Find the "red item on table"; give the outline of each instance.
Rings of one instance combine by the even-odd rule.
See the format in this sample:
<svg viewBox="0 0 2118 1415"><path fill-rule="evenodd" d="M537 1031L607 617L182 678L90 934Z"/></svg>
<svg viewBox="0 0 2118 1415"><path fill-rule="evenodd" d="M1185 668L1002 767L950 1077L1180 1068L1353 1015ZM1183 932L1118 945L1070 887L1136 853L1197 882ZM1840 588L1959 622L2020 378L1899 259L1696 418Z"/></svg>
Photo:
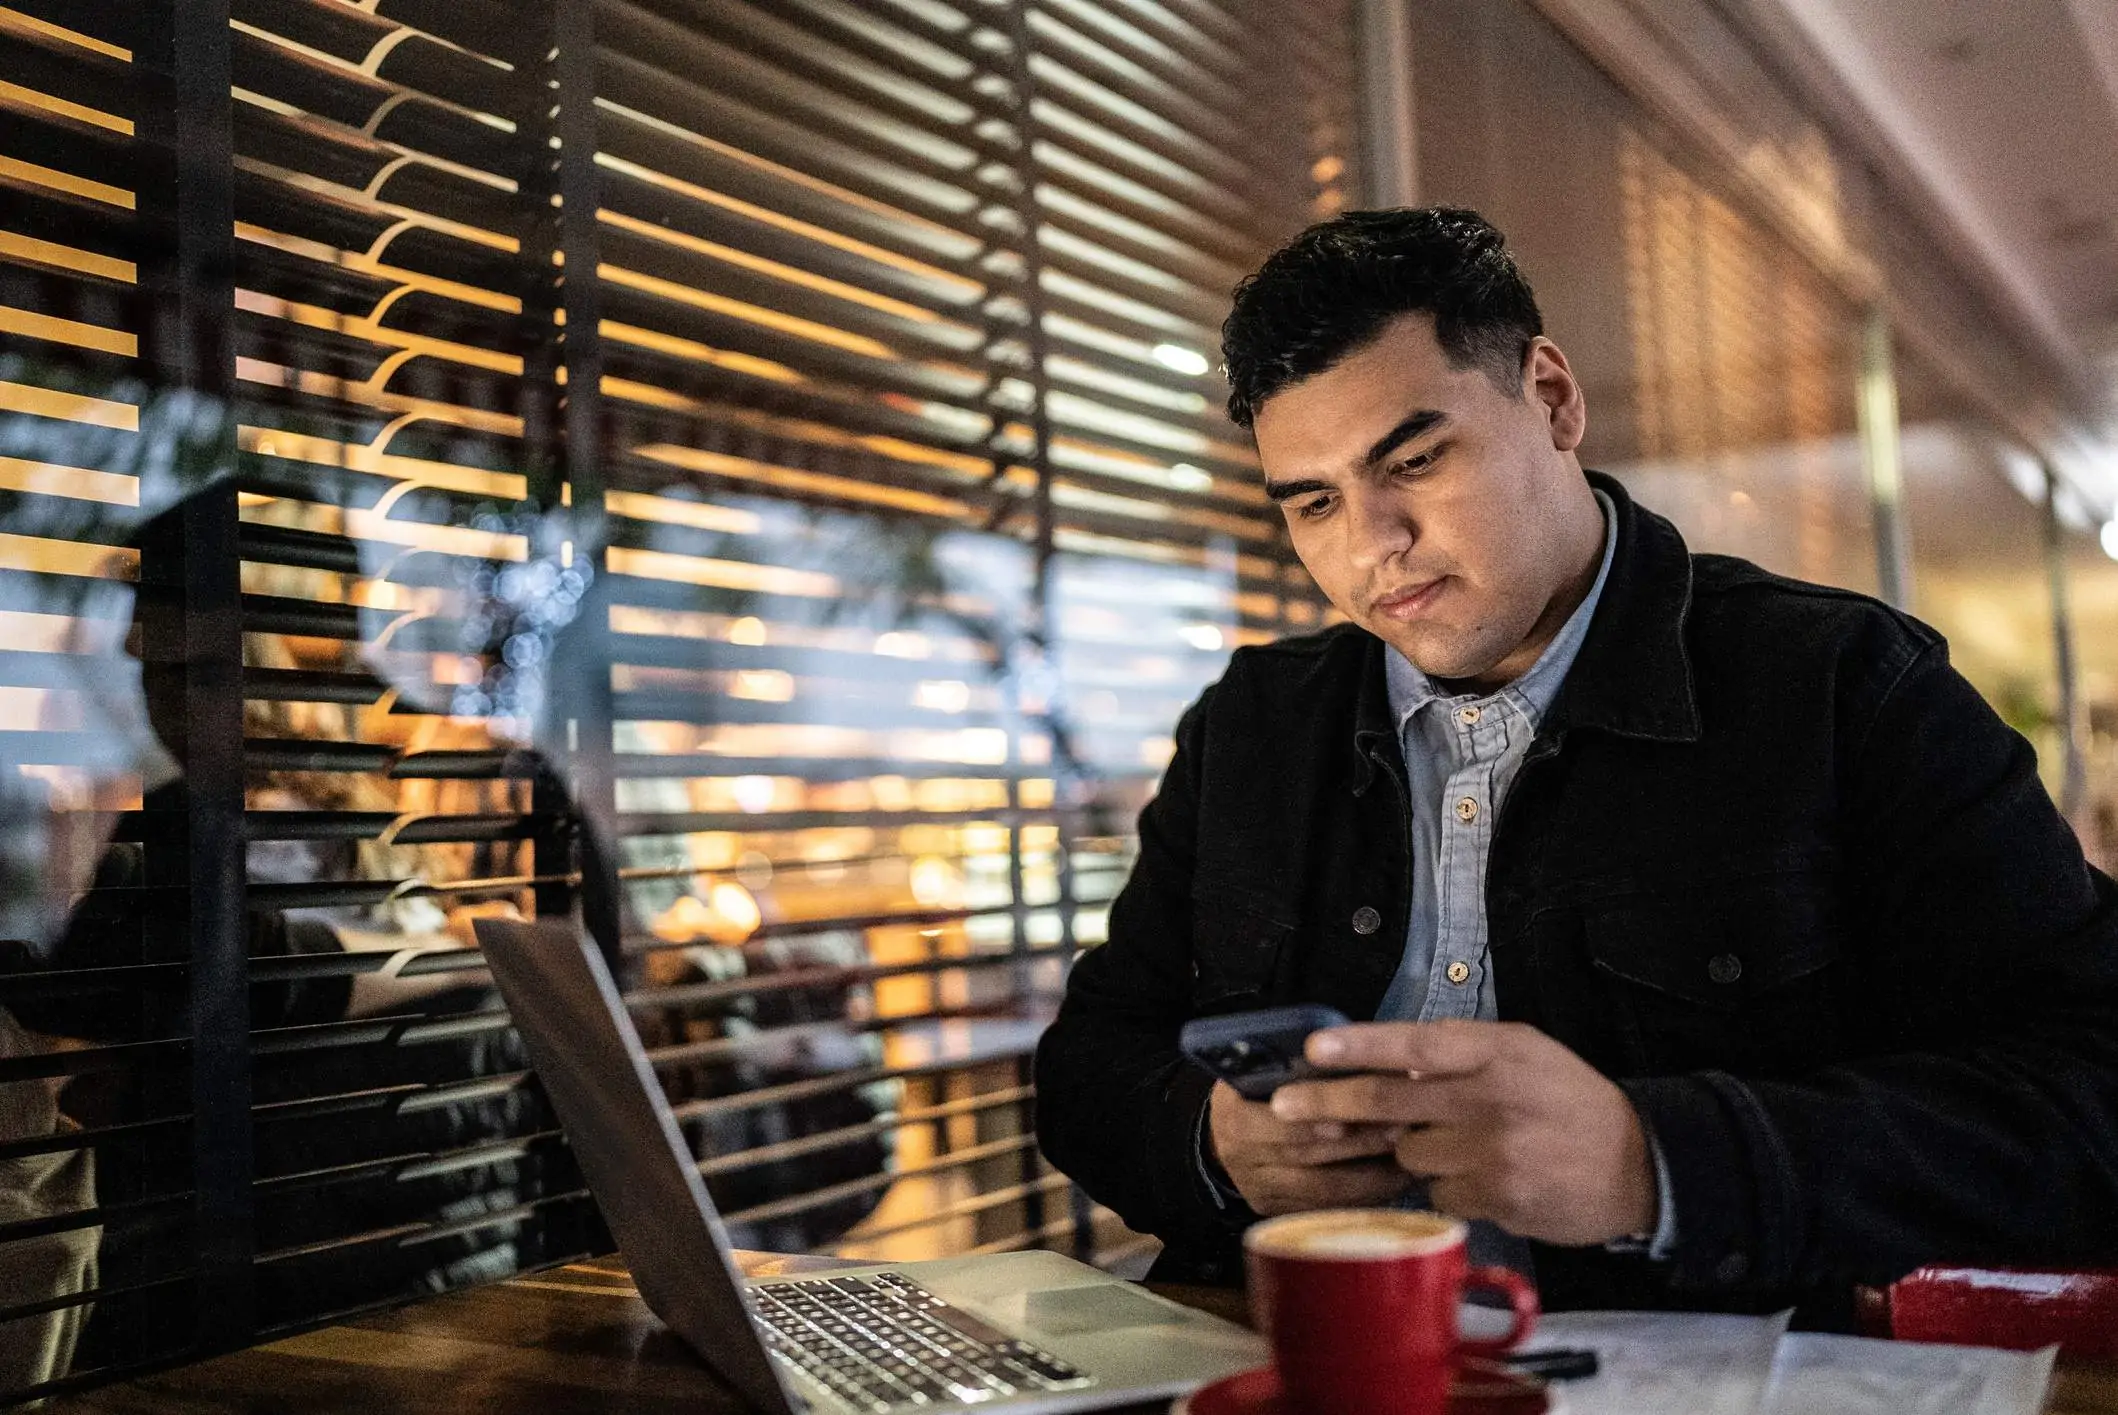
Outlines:
<svg viewBox="0 0 2118 1415"><path fill-rule="evenodd" d="M1294 1215L1255 1225L1244 1237L1255 1327L1272 1347L1277 1382L1295 1410L1376 1415L1446 1415L1453 1379L1465 1357L1498 1355L1530 1334L1539 1312L1535 1290L1523 1276L1506 1268L1469 1268L1463 1223L1440 1215L1391 1210L1341 1210ZM1465 1338L1457 1325L1466 1288L1496 1291L1507 1298L1514 1314L1510 1330L1498 1339Z"/></svg>
<svg viewBox="0 0 2118 1415"><path fill-rule="evenodd" d="M1902 1340L2033 1350L2057 1343L2067 1356L2118 1358L2118 1270L2001 1269L1931 1266L1916 1271L1891 1286L1888 1306L1892 1337Z"/></svg>

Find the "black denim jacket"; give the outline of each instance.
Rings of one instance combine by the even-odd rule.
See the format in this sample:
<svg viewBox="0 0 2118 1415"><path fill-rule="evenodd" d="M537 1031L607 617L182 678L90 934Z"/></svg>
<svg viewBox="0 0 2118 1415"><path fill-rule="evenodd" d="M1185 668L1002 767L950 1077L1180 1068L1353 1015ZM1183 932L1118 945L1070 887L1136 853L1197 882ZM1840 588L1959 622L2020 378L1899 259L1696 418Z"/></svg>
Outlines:
<svg viewBox="0 0 2118 1415"><path fill-rule="evenodd" d="M1537 1273L1548 1308L1646 1306L1761 1311L1796 1303L1816 1325L1844 1325L1855 1282L1886 1282L1925 1262L2107 1264L2118 1259L2118 889L2090 866L2037 778L2033 751L1948 664L1945 642L1927 627L1862 595L1785 580L1735 558L1689 554L1675 528L1593 472L1618 509L1617 555L1590 633L1501 811L1485 884L1501 1016L1541 1028L1621 1084L1664 1148L1680 1231L1672 1259L1536 1245ZM1348 626L1240 652L1178 725L1176 755L1140 823L1141 855L1110 916L1109 941L1082 956L1037 1057L1040 1141L1051 1160L1135 1228L1166 1240L1158 1278L1237 1282L1246 1210L1216 1205L1195 1164L1194 1136L1211 1081L1176 1052L1177 1028L1192 1016L1305 1000L1371 1018L1401 958L1410 890L1406 792L1377 639ZM1384 923L1365 934L1352 921L1372 907Z"/></svg>

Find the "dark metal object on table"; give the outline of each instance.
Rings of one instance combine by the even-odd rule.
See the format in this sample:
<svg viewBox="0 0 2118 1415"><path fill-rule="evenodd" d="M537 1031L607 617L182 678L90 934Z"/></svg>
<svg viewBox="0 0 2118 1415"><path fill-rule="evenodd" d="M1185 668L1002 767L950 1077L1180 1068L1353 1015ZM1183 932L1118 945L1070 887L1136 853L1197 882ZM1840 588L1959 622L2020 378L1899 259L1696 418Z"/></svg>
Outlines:
<svg viewBox="0 0 2118 1415"><path fill-rule="evenodd" d="M1590 1378L1598 1373L1599 1363L1595 1352L1587 1349L1553 1348L1539 1351L1511 1353L1500 1358L1512 1369L1550 1381L1560 1381Z"/></svg>

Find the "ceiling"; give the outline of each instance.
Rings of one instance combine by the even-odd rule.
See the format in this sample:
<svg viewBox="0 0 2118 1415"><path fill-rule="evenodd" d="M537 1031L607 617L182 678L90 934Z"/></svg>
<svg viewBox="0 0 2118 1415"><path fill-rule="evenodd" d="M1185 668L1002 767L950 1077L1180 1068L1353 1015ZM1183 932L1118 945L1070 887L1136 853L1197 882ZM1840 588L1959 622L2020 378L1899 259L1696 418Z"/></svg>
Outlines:
<svg viewBox="0 0 2118 1415"><path fill-rule="evenodd" d="M1777 10L1776 32L1799 52L1790 55L1806 79L1836 90L1836 107L1865 141L1871 162L1922 209L1932 231L1983 286L2022 340L2076 378L2083 428L2079 446L2061 454L2071 476L2109 515L2118 503L2118 0L1755 0L1752 11Z"/></svg>

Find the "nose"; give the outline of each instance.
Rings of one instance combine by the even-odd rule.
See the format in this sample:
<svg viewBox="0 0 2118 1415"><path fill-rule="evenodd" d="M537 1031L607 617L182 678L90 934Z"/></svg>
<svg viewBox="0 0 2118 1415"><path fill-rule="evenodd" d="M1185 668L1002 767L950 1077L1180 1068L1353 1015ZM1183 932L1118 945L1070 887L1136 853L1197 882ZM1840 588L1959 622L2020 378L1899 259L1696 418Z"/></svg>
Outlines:
<svg viewBox="0 0 2118 1415"><path fill-rule="evenodd" d="M1417 538L1417 529L1409 516L1394 498L1367 487L1355 486L1345 492L1344 509L1348 556L1353 568L1364 573L1372 572L1411 548Z"/></svg>

